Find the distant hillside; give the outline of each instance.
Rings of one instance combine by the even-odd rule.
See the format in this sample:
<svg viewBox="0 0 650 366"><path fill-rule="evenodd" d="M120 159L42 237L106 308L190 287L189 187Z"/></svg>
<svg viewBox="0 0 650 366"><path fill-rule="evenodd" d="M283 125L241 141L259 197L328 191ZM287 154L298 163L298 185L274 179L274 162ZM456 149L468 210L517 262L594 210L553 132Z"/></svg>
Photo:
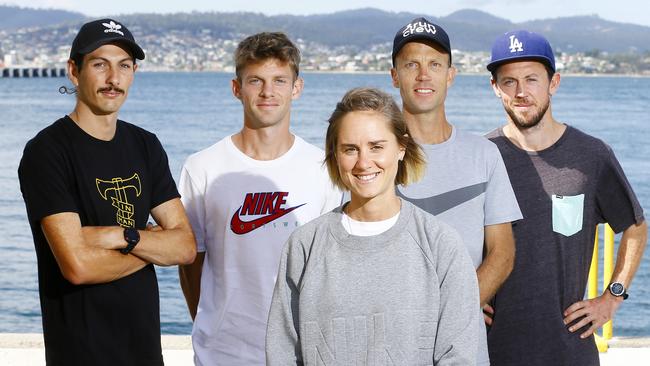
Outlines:
<svg viewBox="0 0 650 366"><path fill-rule="evenodd" d="M343 46L353 46L361 48L368 48L373 45L392 41L396 31L407 22L422 15L408 12L393 13L370 8L325 14L302 16L286 15L268 16L258 13L186 13L165 15L151 14L140 14L120 16L127 25L137 25L144 33L157 32L173 29L208 29L215 33L225 36L240 34L249 34L266 30L278 30L286 32L294 38L298 38L332 47ZM569 52L582 52L596 49L616 53L634 51L650 51L650 27L608 21L595 16L583 16L548 19L517 23L477 10L461 10L444 17L425 15L428 19L443 26L450 36L453 48L468 51L488 51L493 40L500 34L513 29L527 29L543 33L556 48Z"/></svg>
<svg viewBox="0 0 650 366"><path fill-rule="evenodd" d="M145 44L150 40L178 32L184 35L194 35L197 39L207 35L211 38L239 40L244 36L261 31L284 31L293 38L333 48L341 47L367 51L377 44L390 44L397 30L411 19L424 15L405 12L395 13L369 8L326 14L302 16L290 15L267 16L260 13L240 12L229 13L201 12L166 14L144 14L120 15L119 20L125 23L138 39L143 40ZM430 20L443 26L450 36L452 48L464 51L489 51L492 42L500 34L509 30L525 28L543 33L556 49L571 53L598 50L613 53L620 53L632 51L643 52L650 51L650 27L612 22L593 16L570 17L538 20L521 23L515 23L478 10L461 10L444 17L425 15ZM39 24L47 26L53 46L70 44L75 32L83 21L83 14L51 10L33 10L6 6L0 8L0 27L18 23L20 18L31 18L30 26L41 16ZM77 20L73 23L48 26L56 21L56 16L60 17L58 22ZM30 32L25 32L19 38L27 43ZM36 30L33 37L42 37L42 31ZM7 15L12 11L23 15Z"/></svg>
<svg viewBox="0 0 650 366"><path fill-rule="evenodd" d="M595 16L576 16L572 17L538 20L521 23L521 27L540 32L548 37L556 49L571 53L578 51L587 51L596 49L609 52L650 51L650 27L607 21Z"/></svg>
<svg viewBox="0 0 650 366"><path fill-rule="evenodd" d="M10 30L22 28L39 27L54 25L70 21L78 21L87 17L80 13L61 10L45 10L26 8L21 7L0 5L0 30Z"/></svg>

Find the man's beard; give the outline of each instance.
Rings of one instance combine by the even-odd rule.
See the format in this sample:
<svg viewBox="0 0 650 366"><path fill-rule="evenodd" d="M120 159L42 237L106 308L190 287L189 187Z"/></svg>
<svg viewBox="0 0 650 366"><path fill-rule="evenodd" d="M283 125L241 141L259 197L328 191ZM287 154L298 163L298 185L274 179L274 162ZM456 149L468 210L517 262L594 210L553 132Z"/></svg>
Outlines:
<svg viewBox="0 0 650 366"><path fill-rule="evenodd" d="M536 113L531 116L527 118L516 114L514 110L508 105L504 106L507 113L518 129L522 130L529 129L538 125L548 109L550 104L550 100L547 100L545 104L541 108L537 109Z"/></svg>

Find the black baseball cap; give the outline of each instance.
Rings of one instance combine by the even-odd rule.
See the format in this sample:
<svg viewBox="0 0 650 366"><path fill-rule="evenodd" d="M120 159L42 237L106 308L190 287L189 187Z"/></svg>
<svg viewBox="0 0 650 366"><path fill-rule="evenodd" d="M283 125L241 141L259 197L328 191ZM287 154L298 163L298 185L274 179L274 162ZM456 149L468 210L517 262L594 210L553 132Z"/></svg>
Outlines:
<svg viewBox="0 0 650 366"><path fill-rule="evenodd" d="M429 21L423 17L414 19L404 26L396 33L393 44L392 58L393 66L395 65L396 56L406 43L416 41L430 41L442 47L450 56L450 62L451 60L451 50L449 38L443 28Z"/></svg>
<svg viewBox="0 0 650 366"><path fill-rule="evenodd" d="M123 25L115 20L106 18L85 23L80 29L73 41L70 56L72 58L77 55L84 55L92 52L98 48L106 44L117 42L124 44L130 49L133 56L141 61L146 57L141 47L137 44L131 32Z"/></svg>

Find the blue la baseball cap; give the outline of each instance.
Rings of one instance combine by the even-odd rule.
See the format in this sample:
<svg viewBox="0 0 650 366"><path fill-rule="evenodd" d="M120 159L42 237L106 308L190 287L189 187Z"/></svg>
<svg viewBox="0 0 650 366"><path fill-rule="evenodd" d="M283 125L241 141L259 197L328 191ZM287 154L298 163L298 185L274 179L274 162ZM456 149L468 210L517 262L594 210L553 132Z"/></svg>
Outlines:
<svg viewBox="0 0 650 366"><path fill-rule="evenodd" d="M551 47L549 43L542 35L532 32L524 30L518 30L505 33L497 38L493 44L491 54L491 60L487 67L490 72L494 72L497 67L504 63L520 59L534 59L546 64L555 72L555 58Z"/></svg>

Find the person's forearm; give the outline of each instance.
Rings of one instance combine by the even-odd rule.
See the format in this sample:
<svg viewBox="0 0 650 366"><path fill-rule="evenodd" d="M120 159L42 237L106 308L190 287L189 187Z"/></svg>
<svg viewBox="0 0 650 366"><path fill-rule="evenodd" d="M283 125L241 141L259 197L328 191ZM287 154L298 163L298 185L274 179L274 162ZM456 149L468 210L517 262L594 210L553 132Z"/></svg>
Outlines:
<svg viewBox="0 0 650 366"><path fill-rule="evenodd" d="M591 299L578 301L572 304L563 312L564 322L568 327L568 332L576 332L586 326L589 327L579 335L582 339L590 336L600 327L612 318L624 299L621 297L614 296L605 288L601 296ZM642 258L647 239L647 224L644 222L632 225L625 230L621 238L614 272L610 281L617 282L622 282L624 286L629 287Z"/></svg>
<svg viewBox="0 0 650 366"><path fill-rule="evenodd" d="M180 227L153 231L146 230L139 230L140 240L131 253L145 261L159 265L165 266L191 263L194 259L196 251L193 233L189 227L179 226ZM102 226L88 226L82 228L86 241L91 245L105 249L116 250L124 248L127 244L123 236L124 228L117 226L106 227Z"/></svg>
<svg viewBox="0 0 650 366"><path fill-rule="evenodd" d="M194 320L197 312L200 295L200 287L203 263L205 252L201 252L196 255L195 261L191 264L179 266L179 277L181 286L191 318Z"/></svg>
<svg viewBox="0 0 650 366"><path fill-rule="evenodd" d="M514 264L515 250L514 241L510 223L486 226L485 235L486 254L481 264L477 269L477 274L479 287L481 308L490 301L507 278L512 270Z"/></svg>
<svg viewBox="0 0 650 366"><path fill-rule="evenodd" d="M512 269L512 263L501 259L493 257L489 260L487 256L477 270L477 274L479 289L479 298L481 307L488 303L494 296L500 287L507 278Z"/></svg>
<svg viewBox="0 0 650 366"><path fill-rule="evenodd" d="M184 228L180 228L167 229L156 231L140 231L141 238L140 243L131 251L134 255L158 265L166 266L173 265L182 265L192 263L196 255L196 248L194 236L192 230L188 227Z"/></svg>
<svg viewBox="0 0 650 366"><path fill-rule="evenodd" d="M628 289L631 283L643 257L643 253L645 249L647 241L647 224L645 221L639 224L634 224L624 231L620 240L616 263L612 277L612 282L622 282Z"/></svg>
<svg viewBox="0 0 650 366"><path fill-rule="evenodd" d="M41 227L62 274L68 281L76 285L83 284L107 283L126 276L137 271L147 265L146 261L131 255L124 255L115 250L98 247L92 243L97 240L94 236L95 232L91 230L83 231L78 214L71 212L65 212L47 216L41 220Z"/></svg>
<svg viewBox="0 0 650 366"><path fill-rule="evenodd" d="M64 276L72 283L77 285L86 284L108 283L127 276L145 267L148 263L140 258L129 254L123 255L119 251L87 246L79 248L76 252L75 256L76 260L76 265L70 268Z"/></svg>

